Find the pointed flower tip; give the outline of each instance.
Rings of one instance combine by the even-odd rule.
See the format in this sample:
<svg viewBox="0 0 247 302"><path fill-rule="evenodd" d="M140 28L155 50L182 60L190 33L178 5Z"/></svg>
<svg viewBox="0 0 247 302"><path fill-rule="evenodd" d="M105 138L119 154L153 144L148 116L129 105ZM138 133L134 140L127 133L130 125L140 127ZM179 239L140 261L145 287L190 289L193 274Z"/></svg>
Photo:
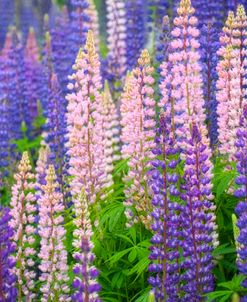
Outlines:
<svg viewBox="0 0 247 302"><path fill-rule="evenodd" d="M180 4L177 10L178 14L181 15L193 14L195 11L193 7L191 5L191 0L181 0Z"/></svg>
<svg viewBox="0 0 247 302"><path fill-rule="evenodd" d="M89 52L90 50L93 51L94 51L95 47L94 39L94 35L92 30L89 30L87 34L86 47L86 48Z"/></svg>
<svg viewBox="0 0 247 302"><path fill-rule="evenodd" d="M140 66L149 65L151 60L150 57L149 53L147 49L144 49L141 54L140 58L138 59L138 63Z"/></svg>
<svg viewBox="0 0 247 302"><path fill-rule="evenodd" d="M242 17L246 17L246 12L244 6L240 4L239 6L238 4L237 10L237 14L236 12L237 17L244 18Z"/></svg>
<svg viewBox="0 0 247 302"><path fill-rule="evenodd" d="M229 11L228 16L226 21L226 25L231 28L233 27L235 18L234 13L233 11Z"/></svg>

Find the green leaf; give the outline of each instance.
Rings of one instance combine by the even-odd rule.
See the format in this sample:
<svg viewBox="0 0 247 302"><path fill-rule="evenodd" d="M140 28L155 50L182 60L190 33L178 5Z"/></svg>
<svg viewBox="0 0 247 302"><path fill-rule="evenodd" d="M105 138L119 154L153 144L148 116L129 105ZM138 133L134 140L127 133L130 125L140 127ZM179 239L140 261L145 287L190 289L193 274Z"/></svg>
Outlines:
<svg viewBox="0 0 247 302"><path fill-rule="evenodd" d="M226 290L222 291L217 291L210 293L206 295L207 297L207 302L212 302L217 298L222 298L220 299L224 298L229 299L231 296L233 292L228 290L229 291Z"/></svg>
<svg viewBox="0 0 247 302"><path fill-rule="evenodd" d="M129 254L128 259L130 262L134 262L137 257L137 252L136 248L133 248L131 252Z"/></svg>
<svg viewBox="0 0 247 302"><path fill-rule="evenodd" d="M110 263L112 265L118 261L122 258L133 249L131 248L133 247L126 249L122 251L116 253L108 260Z"/></svg>

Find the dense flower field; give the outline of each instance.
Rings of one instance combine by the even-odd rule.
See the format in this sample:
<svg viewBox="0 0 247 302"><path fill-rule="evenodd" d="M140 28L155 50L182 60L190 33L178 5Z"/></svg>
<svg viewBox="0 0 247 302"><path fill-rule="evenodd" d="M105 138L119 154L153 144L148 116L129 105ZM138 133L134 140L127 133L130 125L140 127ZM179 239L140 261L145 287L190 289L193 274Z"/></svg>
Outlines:
<svg viewBox="0 0 247 302"><path fill-rule="evenodd" d="M88 0L48 1L0 0L0 199L0 302L58 302L67 301L90 302L195 302L207 301L234 302L247 301L247 25L247 0L112 0L98 1Z"/></svg>

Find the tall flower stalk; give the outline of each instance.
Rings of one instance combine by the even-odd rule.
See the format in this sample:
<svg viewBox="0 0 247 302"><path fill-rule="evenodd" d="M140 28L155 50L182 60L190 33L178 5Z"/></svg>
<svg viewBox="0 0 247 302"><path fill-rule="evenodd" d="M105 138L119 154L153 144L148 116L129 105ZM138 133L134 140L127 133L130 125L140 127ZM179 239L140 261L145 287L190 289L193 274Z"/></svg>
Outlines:
<svg viewBox="0 0 247 302"><path fill-rule="evenodd" d="M15 246L11 240L12 235L13 237L13 232L12 228L7 224L11 218L9 208L1 208L0 211L0 301L13 302L17 299L16 278L15 274L13 273L13 269L15 265L15 261L12 255L15 251Z"/></svg>
<svg viewBox="0 0 247 302"><path fill-rule="evenodd" d="M238 187L238 188L235 192L235 196L239 198L239 202L235 210L238 216L238 220L237 225L240 232L237 239L238 242L237 247L237 263L239 270L243 275L247 276L247 264L246 266L247 254L246 250L247 244L246 236L247 230L247 222L246 218L247 208L247 191L246 187L247 171L246 167L247 167L247 114L247 108L245 105L243 112L240 122L240 126L237 132L237 139L235 143L236 149L235 157L237 161L237 166L238 176L235 181ZM243 284L247 288L247 283L245 280Z"/></svg>
<svg viewBox="0 0 247 302"><path fill-rule="evenodd" d="M155 135L154 131L155 123L155 101L153 97L154 93L153 85L154 81L153 74L154 70L151 65L150 58L148 51L144 49L138 61L138 67L136 67L126 81L126 85L122 100L121 110L122 120L121 119L122 130L121 139L123 143L122 152L123 158L128 159L129 172L124 179L125 186L126 206L126 212L129 222L137 222L137 215L148 226L148 222L147 213L149 213L151 204L147 184L147 171L150 166L150 160L152 156L153 139Z"/></svg>
<svg viewBox="0 0 247 302"><path fill-rule="evenodd" d="M151 214L152 220L151 228L154 234L151 240L151 250L149 258L152 261L149 267L149 272L153 275L149 277L149 282L152 286L155 296L157 302L170 301L179 301L179 273L181 268L179 262L180 254L179 250L181 235L181 222L180 215L182 208L178 201L179 191L179 175L176 171L179 163L179 158L178 154L179 150L176 146L171 134L169 123L165 115L163 113L160 118L160 122L155 141L157 146L153 151L157 158L152 161L151 178L149 185L152 191L152 205L153 209Z"/></svg>
<svg viewBox="0 0 247 302"><path fill-rule="evenodd" d="M41 238L40 246L40 251L38 255L41 261L39 268L41 270L41 274L39 278L41 285L40 290L42 294L41 301L48 302L57 301L71 301L68 295L69 291L69 288L67 284L69 280L68 273L67 256L67 252L65 248L64 243L66 233L63 224L63 218L62 213L64 209L63 202L63 197L59 190L59 185L57 181L54 166L50 165L46 171L46 185L41 186L42 192L39 202L39 234Z"/></svg>
<svg viewBox="0 0 247 302"><path fill-rule="evenodd" d="M212 271L213 267L212 254L213 248L218 245L218 240L216 224L216 220L214 212L216 207L212 202L213 197L212 192L212 164L210 161L211 150L204 143L197 125L193 124L192 129L192 133L184 152L185 162L182 190L181 198L184 202L182 216L182 237L185 239L181 242L183 258L181 265L182 270L181 277L181 290L185 292L184 301L201 301L202 297L205 293L211 292L214 288Z"/></svg>
<svg viewBox="0 0 247 302"><path fill-rule="evenodd" d="M35 283L36 273L34 269L36 252L35 248L36 236L36 226L35 221L37 213L36 200L33 191L35 187L34 176L29 158L28 153L24 152L18 167L18 170L14 177L15 183L12 188L11 207L10 213L11 217L9 224L14 233L12 239L16 246L16 251L15 256L16 266L14 270L17 277L17 285L18 290L17 301L22 302L24 298L27 301L31 301L36 298L35 289Z"/></svg>
<svg viewBox="0 0 247 302"><path fill-rule="evenodd" d="M72 297L73 302L74 301L100 302L101 301L98 294L101 288L96 279L99 274L98 270L93 266L93 262L95 257L92 251L94 247L91 238L93 234L91 224L89 212L88 207L88 202L86 194L82 191L77 200L75 204L75 215L74 224L76 228L73 234L74 236L73 245L75 249L73 256L76 262L73 269L75 276L73 283L73 285L75 292Z"/></svg>
<svg viewBox="0 0 247 302"><path fill-rule="evenodd" d="M185 139L191 135L192 123L196 122L200 130L203 134L203 138L208 142L207 135L206 137L207 131L205 124L206 117L202 86L202 77L201 72L199 47L200 47L198 40L200 32L196 27L198 22L194 14L195 10L191 5L191 0L182 0L177 9L178 16L174 20L174 28L171 33L172 37L172 40L170 44L169 63L169 68L170 72L164 72L171 78L170 97L163 95L163 104L170 102L169 106L171 109L170 114L172 114L171 121L174 125L173 130L178 140L178 144L182 147L184 139ZM165 77L164 81L168 82Z"/></svg>
<svg viewBox="0 0 247 302"><path fill-rule="evenodd" d="M67 95L68 105L67 109L68 153L70 157L69 165L70 163L69 174L74 177L71 180L72 194L74 201L77 199L81 191L81 185L85 189L89 202L92 203L96 200L96 195L104 185L106 178L105 146L104 141L102 113L102 99L101 92L102 86L101 82L99 57L96 52L92 31L89 30L86 44L84 50L80 50L74 66L74 74L70 76L71 82L69 86L71 93Z"/></svg>

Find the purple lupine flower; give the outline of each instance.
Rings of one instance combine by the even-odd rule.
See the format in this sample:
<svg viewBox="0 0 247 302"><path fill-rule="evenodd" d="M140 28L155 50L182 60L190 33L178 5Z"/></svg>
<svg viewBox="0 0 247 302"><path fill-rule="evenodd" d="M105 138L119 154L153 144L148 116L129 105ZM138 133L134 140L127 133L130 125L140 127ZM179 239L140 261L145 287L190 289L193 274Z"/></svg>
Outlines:
<svg viewBox="0 0 247 302"><path fill-rule="evenodd" d="M40 85L39 89L40 91L40 98L43 111L45 117L47 117L47 114L49 102L49 91L51 83L51 79L53 70L53 56L51 42L51 37L49 31L45 31L45 41L43 49L42 58L42 64L40 76Z"/></svg>
<svg viewBox="0 0 247 302"><path fill-rule="evenodd" d="M243 113L240 122L240 126L237 132L237 139L235 145L237 150L235 156L237 160L237 166L238 176L235 181L239 188L235 192L235 196L238 197L240 201L237 206L235 210L238 216L238 221L237 225L240 231L240 234L237 240L239 243L237 246L237 263L239 270L242 274L247 275L247 266L246 262L247 258L247 217L247 191L246 187L247 173L247 106L244 106ZM243 287L247 287L247 281L244 281Z"/></svg>
<svg viewBox="0 0 247 302"><path fill-rule="evenodd" d="M170 21L168 15L165 15L162 20L161 22L162 26L161 31L157 38L156 45L156 61L160 64L168 60L168 55L169 43L171 39L171 30ZM159 72L161 72L161 68L158 67Z"/></svg>
<svg viewBox="0 0 247 302"><path fill-rule="evenodd" d="M14 6L14 0L1 0L0 3L0 16L1 14L0 23L0 47L1 49L3 45L5 40L6 34L8 30L9 24L10 26L12 22L13 24Z"/></svg>
<svg viewBox="0 0 247 302"><path fill-rule="evenodd" d="M169 129L169 123L166 119L164 114L161 114L160 123L156 139L157 148L154 150L154 154L160 156L152 162L153 169L149 172L151 176L150 186L153 193L152 203L153 207L153 211L151 214L153 222L152 227L154 234L151 240L151 250L149 258L152 262L149 267L149 271L153 275L148 279L153 288L157 302L161 302L165 301L169 302L178 301L178 295L179 271L180 267L179 263L180 253L178 247L181 245L179 239L181 231L179 230L181 223L179 216L182 206L176 201L179 194L178 187L179 176L176 172L176 168L179 162L178 157L178 148L175 148L174 141L171 137L171 132Z"/></svg>
<svg viewBox="0 0 247 302"><path fill-rule="evenodd" d="M68 83L68 76L70 73L72 65L71 58L69 42L69 38L71 34L71 28L68 13L67 7L64 7L61 13L57 19L54 28L51 32L51 38L53 57L54 68L57 75L62 89L63 95L66 95L68 91L67 87Z"/></svg>
<svg viewBox="0 0 247 302"><path fill-rule="evenodd" d="M147 28L146 24L148 12L148 8L146 4L141 0L128 0L125 2L126 16L126 68L129 70L136 66L139 57L141 52L144 48L146 43L147 37Z"/></svg>
<svg viewBox="0 0 247 302"><path fill-rule="evenodd" d="M29 113L25 121L29 131L32 130L32 124L35 118L37 117L38 113L39 86L40 72L41 69L39 61L39 51L35 35L34 29L30 28L26 44L24 57L25 67L25 98L27 105L27 112Z"/></svg>
<svg viewBox="0 0 247 302"><path fill-rule="evenodd" d="M15 287L16 278L13 272L13 268L15 265L15 261L10 255L15 252L15 245L11 242L11 238L13 235L13 231L8 224L10 218L9 209L0 207L0 212L0 301L5 302L15 302L17 297L17 291Z"/></svg>
<svg viewBox="0 0 247 302"><path fill-rule="evenodd" d="M106 0L107 16L107 45L109 52L106 61L106 77L108 81L113 92L119 92L121 86L121 82L126 72L126 34L127 36L126 27L127 19L126 12L126 2L122 0ZM116 97L114 95L114 100Z"/></svg>
<svg viewBox="0 0 247 302"><path fill-rule="evenodd" d="M70 42L71 46L70 50L71 56L71 64L73 64L75 58L81 46L82 47L83 47L86 41L86 35L89 29L89 25L90 19L87 13L87 10L89 6L87 0L70 0L71 5L72 9L71 14L71 29Z"/></svg>
<svg viewBox="0 0 247 302"><path fill-rule="evenodd" d="M9 157L11 149L11 145L10 142L12 138L11 123L11 115L10 104L9 100L10 86L11 81L10 76L10 62L9 55L12 44L11 34L9 32L6 37L5 44L0 57L0 174L1 182L4 183L5 177L9 175Z"/></svg>
<svg viewBox="0 0 247 302"><path fill-rule="evenodd" d="M219 29L213 24L209 23L203 26L201 30L201 37L200 41L201 47L201 60L203 64L202 74L203 78L204 95L207 118L208 131L210 138L210 143L213 149L217 143L218 137L217 109L216 88L217 77L218 78L216 69L218 60L217 52L220 46L219 39Z"/></svg>
<svg viewBox="0 0 247 302"><path fill-rule="evenodd" d="M57 77L54 73L51 77L51 82L49 90L48 106L47 111L47 121L46 128L47 134L45 140L50 149L50 160L53 164L55 168L58 178L59 182L63 189L63 173L65 172L65 168L66 150L65 146L66 140L66 119L65 115L66 109L66 105L64 97L62 95L59 85Z"/></svg>
<svg viewBox="0 0 247 302"><path fill-rule="evenodd" d="M99 284L96 280L99 274L98 270L93 266L93 262L95 257L92 251L94 246L91 240L92 234L93 234L90 220L90 216L88 208L88 201L85 192L81 192L80 196L75 204L75 215L74 224L76 228L73 234L74 236L73 246L75 247L75 251L73 255L76 262L73 269L75 276L73 284L75 291L72 297L72 300L78 302L82 302L86 301L91 302L99 302L101 301L98 294L101 288Z"/></svg>
<svg viewBox="0 0 247 302"><path fill-rule="evenodd" d="M17 16L18 16L16 21L18 30L20 30L22 35L22 40L25 41L28 35L29 29L31 27L33 27L37 33L38 31L39 22L36 13L35 15L35 10L32 4L32 1L28 0L25 0L21 2L21 3L17 8Z"/></svg>
<svg viewBox="0 0 247 302"><path fill-rule="evenodd" d="M181 301L201 301L203 294L213 291L213 276L212 271L213 267L212 256L213 247L218 245L218 239L216 231L215 216L213 212L216 206L212 204L213 195L212 194L212 164L209 159L210 153L209 147L203 143L201 135L197 126L193 123L192 130L191 139L188 140L187 145L183 151L183 155L185 159L185 163L182 190L181 198L184 203L182 214L182 237L185 239L181 242L183 257L181 265L182 273L180 277L181 285L181 290L185 292Z"/></svg>

